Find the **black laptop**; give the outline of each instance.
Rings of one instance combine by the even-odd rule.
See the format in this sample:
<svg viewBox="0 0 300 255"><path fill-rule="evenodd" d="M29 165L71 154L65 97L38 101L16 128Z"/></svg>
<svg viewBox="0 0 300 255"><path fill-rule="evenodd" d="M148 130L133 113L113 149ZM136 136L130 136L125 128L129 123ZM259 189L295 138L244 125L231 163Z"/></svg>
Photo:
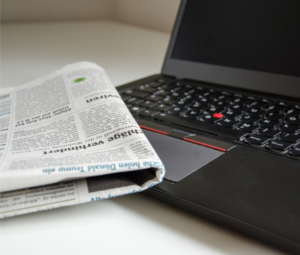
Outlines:
<svg viewBox="0 0 300 255"><path fill-rule="evenodd" d="M123 99L166 166L166 176L162 183L148 191L152 196L262 241L290 252L300 254L300 5L300 0L262 0L258 1L218 0L182 0L161 73L125 85L118 88Z"/></svg>

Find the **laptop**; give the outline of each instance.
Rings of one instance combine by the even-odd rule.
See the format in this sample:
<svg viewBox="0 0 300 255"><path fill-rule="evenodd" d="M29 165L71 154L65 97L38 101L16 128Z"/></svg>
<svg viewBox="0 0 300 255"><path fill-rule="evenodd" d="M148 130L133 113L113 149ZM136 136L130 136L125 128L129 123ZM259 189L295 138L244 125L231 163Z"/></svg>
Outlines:
<svg viewBox="0 0 300 255"><path fill-rule="evenodd" d="M217 0L182 0L161 73L117 87L124 101L166 166L166 175L163 182L149 190L148 194L163 201L284 250L293 253L300 253L300 26L299 18L300 2L295 0L263 0L259 1Z"/></svg>

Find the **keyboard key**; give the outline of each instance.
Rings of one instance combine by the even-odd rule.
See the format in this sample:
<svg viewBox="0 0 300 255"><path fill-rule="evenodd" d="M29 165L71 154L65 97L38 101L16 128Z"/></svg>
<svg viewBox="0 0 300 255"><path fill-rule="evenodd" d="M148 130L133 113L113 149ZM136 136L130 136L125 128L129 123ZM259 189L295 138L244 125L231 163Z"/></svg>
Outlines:
<svg viewBox="0 0 300 255"><path fill-rule="evenodd" d="M133 97L140 98L144 98L150 95L149 94L149 93L140 92L140 91L131 90L127 90L123 92L123 94L132 96Z"/></svg>
<svg viewBox="0 0 300 255"><path fill-rule="evenodd" d="M244 123L249 123L253 124L261 120L261 118L259 117L247 115L244 115L239 118L237 119L240 121Z"/></svg>
<svg viewBox="0 0 300 255"><path fill-rule="evenodd" d="M203 97L207 98L212 96L214 95L210 92L206 91L207 92L203 91L205 92L199 94L198 92L199 97L201 95Z"/></svg>
<svg viewBox="0 0 300 255"><path fill-rule="evenodd" d="M239 104L233 104L235 105L231 105L227 107L227 109L235 112L242 112L247 110L247 107L245 107Z"/></svg>
<svg viewBox="0 0 300 255"><path fill-rule="evenodd" d="M171 105L177 102L178 100L173 98L167 97L164 98L159 100L158 99L158 103L163 104L167 104Z"/></svg>
<svg viewBox="0 0 300 255"><path fill-rule="evenodd" d="M267 111L261 110L258 108L250 108L251 109L247 109L245 112L245 114L252 116L256 116L259 117L265 114L266 112Z"/></svg>
<svg viewBox="0 0 300 255"><path fill-rule="evenodd" d="M180 97L182 95L180 93L176 92L170 92L172 93L168 94L168 98L171 98L176 99Z"/></svg>
<svg viewBox="0 0 300 255"><path fill-rule="evenodd" d="M212 96L211 99L213 99L217 101L220 101L225 102L230 101L231 98L224 95L214 95L216 96Z"/></svg>
<svg viewBox="0 0 300 255"><path fill-rule="evenodd" d="M253 108L253 107L263 110L261 109L265 109L269 107L269 106L268 104L264 104L259 102L256 102L250 101L246 103L243 105L249 107Z"/></svg>
<svg viewBox="0 0 300 255"><path fill-rule="evenodd" d="M291 149L290 151L290 155L300 157L300 145L297 145L297 146Z"/></svg>
<svg viewBox="0 0 300 255"><path fill-rule="evenodd" d="M215 89L209 89L209 93L210 92L214 94L219 94L221 92Z"/></svg>
<svg viewBox="0 0 300 255"><path fill-rule="evenodd" d="M281 134L278 138L278 140L292 143L296 143L300 141L300 136L288 133L285 133Z"/></svg>
<svg viewBox="0 0 300 255"><path fill-rule="evenodd" d="M163 83L170 83L166 80L161 78L157 80L158 82Z"/></svg>
<svg viewBox="0 0 300 255"><path fill-rule="evenodd" d="M249 101L247 100L245 100L241 98L233 98L233 100L229 101L230 104L235 105L236 104L243 105Z"/></svg>
<svg viewBox="0 0 300 255"><path fill-rule="evenodd" d="M279 113L284 113L284 112L286 108L284 107L273 105L269 106L267 109L266 107L266 111L269 111Z"/></svg>
<svg viewBox="0 0 300 255"><path fill-rule="evenodd" d="M300 110L300 104L292 104L294 105L290 105L290 107L296 109Z"/></svg>
<svg viewBox="0 0 300 255"><path fill-rule="evenodd" d="M132 106L127 108L129 109L131 113L137 113L143 110L145 110L145 108L137 106Z"/></svg>
<svg viewBox="0 0 300 255"><path fill-rule="evenodd" d="M218 102L221 102L215 97L212 97L210 98L211 104Z"/></svg>
<svg viewBox="0 0 300 255"><path fill-rule="evenodd" d="M263 127L275 128L276 127L281 124L280 123L280 122L268 120L261 120L263 121L259 121L258 124L259 125Z"/></svg>
<svg viewBox="0 0 300 255"><path fill-rule="evenodd" d="M174 87L169 91L172 93L178 93L180 91L180 87Z"/></svg>
<svg viewBox="0 0 300 255"><path fill-rule="evenodd" d="M233 93L226 91L222 91L221 94L224 95L229 96L233 96Z"/></svg>
<svg viewBox="0 0 300 255"><path fill-rule="evenodd" d="M261 128L263 129L259 129L257 133L257 135L262 136L273 138L279 135L280 133L281 135L281 131L280 130L276 130L268 128Z"/></svg>
<svg viewBox="0 0 300 255"><path fill-rule="evenodd" d="M211 107L207 107L201 110L201 112L205 114L210 114L219 113L225 109L221 108Z"/></svg>
<svg viewBox="0 0 300 255"><path fill-rule="evenodd" d="M300 132L300 127L291 125L289 124L284 124L279 126L279 130L284 131L282 132L292 133L296 134Z"/></svg>
<svg viewBox="0 0 300 255"><path fill-rule="evenodd" d="M247 96L245 97L249 100L256 101L259 99L257 97L251 96Z"/></svg>
<svg viewBox="0 0 300 255"><path fill-rule="evenodd" d="M155 115L160 113L159 111L155 111L151 109L147 110L144 110L139 112L139 115L143 117L153 117Z"/></svg>
<svg viewBox="0 0 300 255"><path fill-rule="evenodd" d="M188 106L192 104L190 102L186 102L186 101L181 100L171 105L175 106L173 107L182 107L183 108Z"/></svg>
<svg viewBox="0 0 300 255"><path fill-rule="evenodd" d="M253 133L260 129L261 127L257 125L246 123L243 124L238 126L237 128L238 130L250 133Z"/></svg>
<svg viewBox="0 0 300 255"><path fill-rule="evenodd" d="M169 94L170 94L170 92L166 90L160 89L162 90L158 90L153 93L154 95L163 96L163 97Z"/></svg>
<svg viewBox="0 0 300 255"><path fill-rule="evenodd" d="M165 84L161 86L158 88L162 88L161 89L170 91L171 90L175 87L174 86L173 84Z"/></svg>
<svg viewBox="0 0 300 255"><path fill-rule="evenodd" d="M141 85L136 88L135 89L135 90L148 93L151 93L157 90L155 89L157 88L153 88L146 85Z"/></svg>
<svg viewBox="0 0 300 255"><path fill-rule="evenodd" d="M276 101L274 104L280 106L287 107L291 104L286 102L280 101Z"/></svg>
<svg viewBox="0 0 300 255"><path fill-rule="evenodd" d="M184 101L187 105L188 102L189 104L193 102L194 100L192 96L187 96L180 98L180 101Z"/></svg>
<svg viewBox="0 0 300 255"><path fill-rule="evenodd" d="M211 101L210 104L210 106L217 107L222 107L223 109L229 104L221 101L215 101L217 102Z"/></svg>
<svg viewBox="0 0 300 255"><path fill-rule="evenodd" d="M126 99L126 104L138 104L144 102L144 100L138 98L132 97L134 98L131 98L127 100Z"/></svg>
<svg viewBox="0 0 300 255"><path fill-rule="evenodd" d="M194 102L198 102L199 104L206 105L210 104L212 102L208 99L206 98L199 98L194 100L196 101Z"/></svg>
<svg viewBox="0 0 300 255"><path fill-rule="evenodd" d="M182 117L195 119L199 116L199 112L197 111L192 111L190 110L185 112L181 115L184 116Z"/></svg>
<svg viewBox="0 0 300 255"><path fill-rule="evenodd" d="M146 97L145 96L145 100L154 101L158 101L164 98L161 96L155 95L151 95Z"/></svg>
<svg viewBox="0 0 300 255"><path fill-rule="evenodd" d="M281 152L286 152L286 150L292 146L292 144L287 142L280 141L274 140L276 141L272 141L267 145L266 146L267 149L273 150Z"/></svg>
<svg viewBox="0 0 300 255"><path fill-rule="evenodd" d="M259 146L263 146L271 139L268 137L259 136L255 135L251 135L251 136L245 138L244 142L248 144Z"/></svg>
<svg viewBox="0 0 300 255"><path fill-rule="evenodd" d="M174 107L174 108L167 111L168 114L171 114L178 115L184 111L186 110L183 108L178 107Z"/></svg>
<svg viewBox="0 0 300 255"><path fill-rule="evenodd" d="M273 112L269 112L264 115L263 116L264 119L269 119L267 120L282 122L282 120L286 117L282 114L280 114Z"/></svg>
<svg viewBox="0 0 300 255"><path fill-rule="evenodd" d="M196 95L196 92L198 92L194 89L189 89L185 91L184 94L185 95Z"/></svg>
<svg viewBox="0 0 300 255"><path fill-rule="evenodd" d="M160 104L155 106L151 109L153 110L158 111L164 111L168 110L172 108L172 106L163 104Z"/></svg>
<svg viewBox="0 0 300 255"><path fill-rule="evenodd" d="M186 107L189 111L190 110L201 112L199 111L207 106L202 106L202 105L198 103L194 103L194 104L187 105Z"/></svg>
<svg viewBox="0 0 300 255"><path fill-rule="evenodd" d="M172 82L168 84L175 86L173 87L177 88L175 87L180 88L184 86L184 84L183 83L177 82Z"/></svg>
<svg viewBox="0 0 300 255"><path fill-rule="evenodd" d="M217 124L223 126L232 128L240 124L241 122L231 119L230 119L224 118L226 119L223 119L217 122Z"/></svg>
<svg viewBox="0 0 300 255"><path fill-rule="evenodd" d="M222 113L224 116L225 117L231 119L235 119L243 114L239 112L234 112L230 110L225 110L227 111L222 111Z"/></svg>
<svg viewBox="0 0 300 255"><path fill-rule="evenodd" d="M300 126L300 116L288 116L284 121L284 123L291 124L291 125Z"/></svg>
<svg viewBox="0 0 300 255"><path fill-rule="evenodd" d="M236 93L235 92L234 97L241 98L245 98L245 96L241 94Z"/></svg>
<svg viewBox="0 0 300 255"><path fill-rule="evenodd" d="M258 102L262 102L268 104L273 104L274 101L270 99L264 98L260 98L259 97Z"/></svg>
<svg viewBox="0 0 300 255"><path fill-rule="evenodd" d="M205 88L200 86L197 86L196 89L199 93L204 91L208 91L209 90Z"/></svg>
<svg viewBox="0 0 300 255"><path fill-rule="evenodd" d="M185 84L185 86L184 87L189 89L194 88L194 86L189 84Z"/></svg>
<svg viewBox="0 0 300 255"><path fill-rule="evenodd" d="M143 102L138 104L139 107L150 108L157 105L157 103L152 101L145 101Z"/></svg>
<svg viewBox="0 0 300 255"><path fill-rule="evenodd" d="M156 88L162 85L162 83L160 82L155 81L148 83L149 86L155 88Z"/></svg>
<svg viewBox="0 0 300 255"><path fill-rule="evenodd" d="M184 87L180 87L180 88L175 91L178 92L181 96L185 96L185 92L189 91L190 90Z"/></svg>
<svg viewBox="0 0 300 255"><path fill-rule="evenodd" d="M286 115L287 115L290 116L288 115L296 116L300 116L300 110L294 109L289 109L286 111Z"/></svg>

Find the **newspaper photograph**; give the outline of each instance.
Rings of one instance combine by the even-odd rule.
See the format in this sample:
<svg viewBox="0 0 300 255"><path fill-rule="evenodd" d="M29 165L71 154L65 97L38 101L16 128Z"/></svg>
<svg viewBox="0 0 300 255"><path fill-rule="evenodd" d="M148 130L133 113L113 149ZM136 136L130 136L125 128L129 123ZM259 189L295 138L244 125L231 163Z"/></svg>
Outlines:
<svg viewBox="0 0 300 255"><path fill-rule="evenodd" d="M0 90L0 218L64 206L99 200L142 191L162 181L165 171L163 164L129 111L115 88L112 84L104 70L96 64L88 62L79 62L64 67L54 73L17 87Z"/></svg>

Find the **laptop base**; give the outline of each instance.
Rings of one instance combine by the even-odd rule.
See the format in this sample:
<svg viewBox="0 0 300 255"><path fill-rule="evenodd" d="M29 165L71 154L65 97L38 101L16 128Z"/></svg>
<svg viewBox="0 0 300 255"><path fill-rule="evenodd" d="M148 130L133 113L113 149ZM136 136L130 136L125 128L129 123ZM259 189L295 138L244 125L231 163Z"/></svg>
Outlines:
<svg viewBox="0 0 300 255"><path fill-rule="evenodd" d="M300 203L296 204L300 190L299 182L300 176L300 161L269 151L264 151L241 143L219 138L208 133L192 130L186 128L149 119L145 119L135 116L138 123L149 130L157 130L158 124L161 129L162 133L153 132L149 139L150 143L158 140L166 134L171 134L174 130L185 133L191 133L224 143L232 144L232 148L178 181L164 179L162 183L154 187L146 193L156 198L207 219L289 252L300 254ZM160 75L155 75L117 88L119 91L160 78ZM171 137L183 143L188 143L180 137ZM166 168L167 172L172 172L172 168ZM164 156L157 153L163 160Z"/></svg>

